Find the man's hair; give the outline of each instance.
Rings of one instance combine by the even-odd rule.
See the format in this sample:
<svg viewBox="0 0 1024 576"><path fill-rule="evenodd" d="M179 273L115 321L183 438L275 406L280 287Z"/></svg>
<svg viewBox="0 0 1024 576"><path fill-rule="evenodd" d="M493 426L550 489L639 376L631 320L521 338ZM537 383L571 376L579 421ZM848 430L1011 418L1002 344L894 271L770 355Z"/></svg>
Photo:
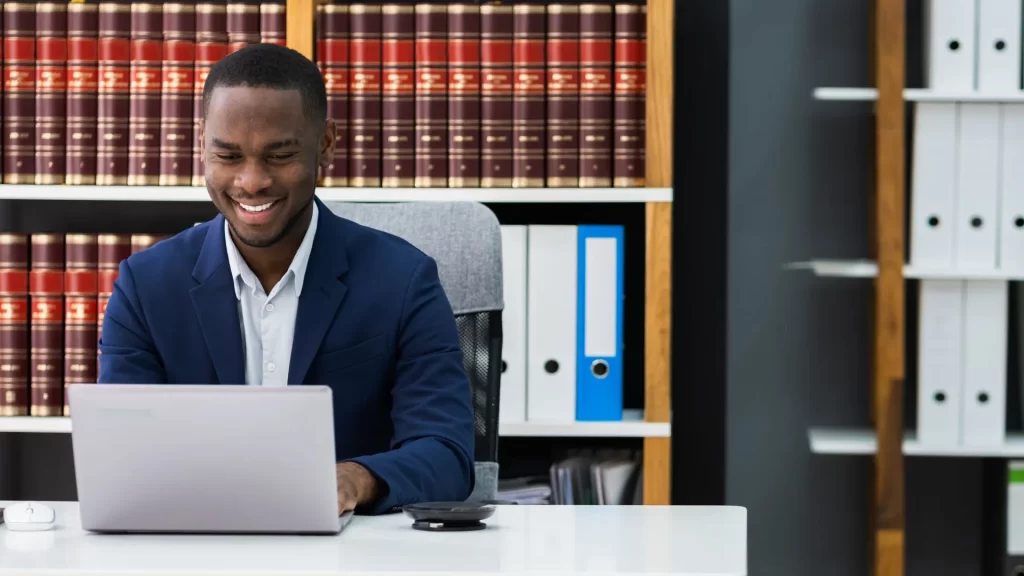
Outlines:
<svg viewBox="0 0 1024 576"><path fill-rule="evenodd" d="M284 90L298 90L301 96L306 117L318 124L326 121L327 103L325 84L319 69L308 59L296 51L276 44L262 43L249 45L221 59L212 66L204 85L203 98L203 117L206 117L213 91L218 87L237 87L270 88Z"/></svg>

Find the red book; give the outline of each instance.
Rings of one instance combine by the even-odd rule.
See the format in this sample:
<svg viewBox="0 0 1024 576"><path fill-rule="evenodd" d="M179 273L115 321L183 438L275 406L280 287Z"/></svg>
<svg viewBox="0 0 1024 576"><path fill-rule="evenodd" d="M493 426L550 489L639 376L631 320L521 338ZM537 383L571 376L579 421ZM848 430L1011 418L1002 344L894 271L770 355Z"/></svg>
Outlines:
<svg viewBox="0 0 1024 576"><path fill-rule="evenodd" d="M381 75L382 53L382 38L381 7L377 5L351 5L349 9L350 19L350 80L349 137L349 185L353 187L381 187L381 116L382 79Z"/></svg>
<svg viewBox="0 0 1024 576"><path fill-rule="evenodd" d="M29 2L6 2L3 6L3 66L4 76L3 99L3 183L8 184L35 184L35 167L36 67L35 25L36 17L36 4Z"/></svg>
<svg viewBox="0 0 1024 576"><path fill-rule="evenodd" d="M192 182L194 108L193 103L195 83L195 47L196 29L195 6L191 4L167 3L163 5L163 61L162 65L159 155L159 184L163 186L187 186Z"/></svg>
<svg viewBox="0 0 1024 576"><path fill-rule="evenodd" d="M416 187L446 187L448 183L448 139L447 135L448 117L448 101L447 6L443 4L417 4L415 25L416 37L415 73L416 95L415 99Z"/></svg>
<svg viewBox="0 0 1024 576"><path fill-rule="evenodd" d="M260 3L254 0L228 0L226 25L229 45L229 53L234 52L250 44L261 43Z"/></svg>
<svg viewBox="0 0 1024 576"><path fill-rule="evenodd" d="M612 133L613 101L613 41L614 19L611 5L593 3L580 5L580 132L579 137L580 159L580 173L579 186L584 187L612 187Z"/></svg>
<svg viewBox="0 0 1024 576"><path fill-rule="evenodd" d="M480 6L467 4L451 4L448 8L448 116L448 187L480 187L480 132L481 106L480 98L481 82L480 59Z"/></svg>
<svg viewBox="0 0 1024 576"><path fill-rule="evenodd" d="M128 185L158 185L160 177L160 134L163 45L162 4L135 1L131 6L131 43L129 141Z"/></svg>
<svg viewBox="0 0 1024 576"><path fill-rule="evenodd" d="M97 128L97 158L96 185L126 185L128 181L129 127L131 76L131 7L129 2L104 2L99 5L99 82Z"/></svg>
<svg viewBox="0 0 1024 576"><path fill-rule="evenodd" d="M99 379L99 352L98 343L102 336L103 320L107 304L114 288L114 284L118 276L120 263L131 255L131 236L124 234L102 234L97 237L98 251L98 284L97 307L97 380Z"/></svg>
<svg viewBox="0 0 1024 576"><path fill-rule="evenodd" d="M66 177L66 148L67 68L68 53L67 30L67 3L53 2L38 2L36 6L36 105L34 178L35 184L64 184Z"/></svg>
<svg viewBox="0 0 1024 576"><path fill-rule="evenodd" d="M382 187L413 187L416 181L417 119L416 49L416 15L414 5L383 5L382 12L383 63L382 110Z"/></svg>
<svg viewBox="0 0 1024 576"><path fill-rule="evenodd" d="M78 3L68 3L67 40L68 46L66 110L66 152L65 183L71 185L95 185L97 170L97 131L99 72L98 68L99 48L98 36L99 22L98 4Z"/></svg>
<svg viewBox="0 0 1024 576"><path fill-rule="evenodd" d="M349 160L348 156L349 140L348 126L349 122L349 6L329 4L317 6L317 63L324 78L327 96L328 116L335 124L335 143L334 156L323 172L321 181L323 186L334 187L344 187L349 185Z"/></svg>
<svg viewBox="0 0 1024 576"><path fill-rule="evenodd" d="M64 414L69 416L66 387L78 383L96 383L96 367L97 363L96 344L98 278L98 249L97 236L92 234L67 234L65 238L65 283L64 360Z"/></svg>
<svg viewBox="0 0 1024 576"><path fill-rule="evenodd" d="M513 15L511 6L484 5L480 7L481 23L481 188L506 188L512 186L513 164Z"/></svg>
<svg viewBox="0 0 1024 576"><path fill-rule="evenodd" d="M514 62L513 109L513 188L539 188L545 185L545 51L546 21L545 5L515 5L513 9L513 40Z"/></svg>
<svg viewBox="0 0 1024 576"><path fill-rule="evenodd" d="M0 234L0 416L24 416L29 414L29 320L28 281L29 249L27 236L23 234Z"/></svg>
<svg viewBox="0 0 1024 576"><path fill-rule="evenodd" d="M547 6L547 69L546 73L547 91L546 186L551 187L569 187L574 188L579 186L579 40L580 10L578 5L560 4Z"/></svg>
<svg viewBox="0 0 1024 576"><path fill-rule="evenodd" d="M64 380L64 283L65 247L63 234L31 234L31 243L29 287L30 307L30 345L31 375L30 412L31 416L60 416L63 412Z"/></svg>
<svg viewBox="0 0 1024 576"><path fill-rule="evenodd" d="M286 0L262 0L260 7L260 34L262 43L271 43L286 46Z"/></svg>
<svg viewBox="0 0 1024 576"><path fill-rule="evenodd" d="M192 176L191 182L192 186L203 186L205 182L205 168L201 153L199 126L203 115L203 96L204 86L211 67L228 53L227 16L225 0L205 1L196 5L196 47L194 68L193 109Z"/></svg>
<svg viewBox="0 0 1024 576"><path fill-rule="evenodd" d="M613 183L615 187L645 187L646 108L645 104L646 82L646 4L615 4L614 107Z"/></svg>
<svg viewBox="0 0 1024 576"><path fill-rule="evenodd" d="M148 248L166 237L162 235L138 234L133 234L130 238L130 251L132 255Z"/></svg>

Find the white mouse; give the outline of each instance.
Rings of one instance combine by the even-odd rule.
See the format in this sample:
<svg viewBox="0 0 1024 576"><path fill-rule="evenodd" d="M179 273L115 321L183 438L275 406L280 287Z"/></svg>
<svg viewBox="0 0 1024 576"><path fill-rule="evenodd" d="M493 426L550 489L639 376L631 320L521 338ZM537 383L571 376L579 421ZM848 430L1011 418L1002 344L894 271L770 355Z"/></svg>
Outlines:
<svg viewBox="0 0 1024 576"><path fill-rule="evenodd" d="M52 529L55 521L55 511L50 507L44 504L33 502L22 502L10 506L3 510L4 523L10 531L40 531Z"/></svg>

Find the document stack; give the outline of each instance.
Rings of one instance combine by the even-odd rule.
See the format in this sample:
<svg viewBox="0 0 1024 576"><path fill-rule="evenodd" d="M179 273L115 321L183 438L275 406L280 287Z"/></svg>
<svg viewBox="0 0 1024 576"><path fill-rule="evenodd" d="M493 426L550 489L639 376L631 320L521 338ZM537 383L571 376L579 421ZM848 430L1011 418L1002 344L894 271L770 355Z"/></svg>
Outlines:
<svg viewBox="0 0 1024 576"><path fill-rule="evenodd" d="M914 110L910 244L910 267L923 279L920 283L919 337L918 438L922 444L941 447L998 445L1004 442L1007 389L1008 279L1024 272L1024 104L1000 103L1000 97L1021 94L1021 0L924 0L924 68L926 88L935 93L963 95L943 101L917 101Z"/></svg>

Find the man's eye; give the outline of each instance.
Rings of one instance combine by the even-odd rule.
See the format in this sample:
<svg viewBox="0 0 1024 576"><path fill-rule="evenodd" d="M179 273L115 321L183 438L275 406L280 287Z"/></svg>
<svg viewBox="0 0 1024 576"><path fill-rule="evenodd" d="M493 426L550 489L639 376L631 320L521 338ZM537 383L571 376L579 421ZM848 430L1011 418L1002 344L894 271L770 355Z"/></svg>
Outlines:
<svg viewBox="0 0 1024 576"><path fill-rule="evenodd" d="M295 152L289 152L283 153L273 154L269 156L270 159L277 161L287 160L295 156Z"/></svg>
<svg viewBox="0 0 1024 576"><path fill-rule="evenodd" d="M216 158L223 161L233 161L238 159L241 157L237 154L215 154Z"/></svg>

